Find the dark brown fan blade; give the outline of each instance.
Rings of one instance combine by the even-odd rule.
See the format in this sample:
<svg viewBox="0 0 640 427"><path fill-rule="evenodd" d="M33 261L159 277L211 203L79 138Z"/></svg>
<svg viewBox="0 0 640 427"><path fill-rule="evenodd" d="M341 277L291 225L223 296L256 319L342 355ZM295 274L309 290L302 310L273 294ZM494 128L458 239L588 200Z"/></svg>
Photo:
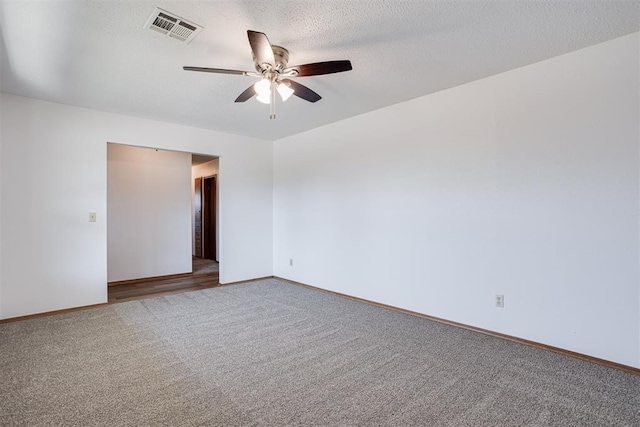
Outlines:
<svg viewBox="0 0 640 427"><path fill-rule="evenodd" d="M247 32L250 44L254 55L258 64L260 65L264 64L268 64L271 66L275 65L275 59L273 53L272 47L267 37L264 33L248 30Z"/></svg>
<svg viewBox="0 0 640 427"><path fill-rule="evenodd" d="M307 87L292 80L288 79L283 79L282 82L288 83L293 90L295 95L301 98L310 102L314 103L321 99L321 96L312 90Z"/></svg>
<svg viewBox="0 0 640 427"><path fill-rule="evenodd" d="M285 74L288 71L293 70L297 71L296 77L311 76L337 73L352 70L352 66L350 60L339 60L337 61L331 61L306 64L290 67L284 70Z"/></svg>
<svg viewBox="0 0 640 427"><path fill-rule="evenodd" d="M184 66L182 70L191 71L205 72L214 73L225 74L244 75L248 75L248 72L244 71L236 70L221 69L213 68L198 67Z"/></svg>
<svg viewBox="0 0 640 427"><path fill-rule="evenodd" d="M255 89L253 83L252 85L239 95L235 102L244 102L256 95Z"/></svg>

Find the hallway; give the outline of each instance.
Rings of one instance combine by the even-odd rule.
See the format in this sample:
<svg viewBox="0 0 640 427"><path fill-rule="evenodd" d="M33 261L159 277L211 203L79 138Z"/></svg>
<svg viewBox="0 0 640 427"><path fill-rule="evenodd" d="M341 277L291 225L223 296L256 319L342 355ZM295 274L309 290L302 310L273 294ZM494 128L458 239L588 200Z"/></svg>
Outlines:
<svg viewBox="0 0 640 427"><path fill-rule="evenodd" d="M110 284L108 288L108 300L109 304L168 295L210 288L219 286L219 264L215 261L193 257L193 273L191 273L169 276L138 279Z"/></svg>

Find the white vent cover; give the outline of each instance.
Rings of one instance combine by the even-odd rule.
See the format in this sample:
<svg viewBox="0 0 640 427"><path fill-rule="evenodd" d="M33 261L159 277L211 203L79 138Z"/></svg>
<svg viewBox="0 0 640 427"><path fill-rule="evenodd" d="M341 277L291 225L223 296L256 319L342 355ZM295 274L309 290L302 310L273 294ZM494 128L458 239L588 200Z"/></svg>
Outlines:
<svg viewBox="0 0 640 427"><path fill-rule="evenodd" d="M143 28L149 28L171 37L187 43L190 43L204 28L192 22L186 20L176 15L162 9L156 7L151 15L146 22Z"/></svg>

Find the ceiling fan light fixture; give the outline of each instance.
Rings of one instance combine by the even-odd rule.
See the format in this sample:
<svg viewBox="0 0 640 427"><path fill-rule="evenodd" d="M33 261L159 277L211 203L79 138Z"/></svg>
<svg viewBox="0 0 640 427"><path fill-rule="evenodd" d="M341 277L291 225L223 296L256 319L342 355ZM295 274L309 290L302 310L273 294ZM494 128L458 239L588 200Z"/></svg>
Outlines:
<svg viewBox="0 0 640 427"><path fill-rule="evenodd" d="M254 88L256 92L259 96L265 96L268 98L271 92L271 82L268 78L264 78L254 84Z"/></svg>
<svg viewBox="0 0 640 427"><path fill-rule="evenodd" d="M271 97L270 92L266 92L268 93L259 93L256 98L259 102L266 104L270 104L271 102Z"/></svg>
<svg viewBox="0 0 640 427"><path fill-rule="evenodd" d="M281 83L278 83L277 90L281 97L283 101L285 101L290 98L294 91L289 85L283 82L279 82Z"/></svg>

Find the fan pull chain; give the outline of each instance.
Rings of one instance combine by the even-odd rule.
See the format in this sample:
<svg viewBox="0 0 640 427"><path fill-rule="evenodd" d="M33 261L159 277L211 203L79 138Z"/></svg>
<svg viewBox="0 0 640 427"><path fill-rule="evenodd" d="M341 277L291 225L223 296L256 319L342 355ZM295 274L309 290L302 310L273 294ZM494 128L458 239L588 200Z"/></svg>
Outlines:
<svg viewBox="0 0 640 427"><path fill-rule="evenodd" d="M275 79L272 78L271 87L271 92L270 97L271 95L270 110L270 119L276 119L275 108L276 94L275 96L276 90L276 84Z"/></svg>

